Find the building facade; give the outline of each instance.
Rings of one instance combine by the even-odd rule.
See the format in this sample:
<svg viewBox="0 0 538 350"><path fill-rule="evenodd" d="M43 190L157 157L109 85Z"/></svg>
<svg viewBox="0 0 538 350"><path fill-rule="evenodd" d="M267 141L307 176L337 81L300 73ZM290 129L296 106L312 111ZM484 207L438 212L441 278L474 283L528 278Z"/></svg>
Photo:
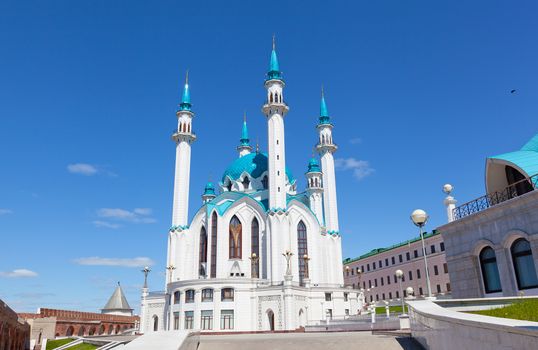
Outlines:
<svg viewBox="0 0 538 350"><path fill-rule="evenodd" d="M536 189L538 182L538 134L519 150L486 159L486 190L488 194L453 209L454 221L438 228L442 235L446 245L448 269L452 282L453 296L457 298L467 298L522 295L538 295L538 193Z"/></svg>
<svg viewBox="0 0 538 350"><path fill-rule="evenodd" d="M30 325L21 318L5 303L0 298L0 350L24 350L29 348Z"/></svg>
<svg viewBox="0 0 538 350"><path fill-rule="evenodd" d="M390 302L402 298L402 292L406 296L405 288L413 287L415 296L420 297L428 296L424 261L420 237L418 237L389 247L376 249L355 259L344 259L344 274L345 284L356 290L363 290L366 303L376 303L384 301ZM428 234L424 234L427 259L430 273L431 288L433 296L449 296L451 292L451 285L445 255L445 246L442 236L438 231ZM403 270L402 284L401 289L395 274L396 270Z"/></svg>
<svg viewBox="0 0 538 350"><path fill-rule="evenodd" d="M208 183L202 195L202 205L189 223L188 208L191 148L197 138L191 129L194 117L187 79L177 115L178 125L172 137L176 145L176 157L172 225L168 233L166 289L163 293L149 292L146 286L142 292L141 332L182 329L200 329L204 331L238 331L293 330L313 321L354 313L358 309L357 294L345 288L342 273L341 237L339 231L333 154L337 149L332 137L332 125L323 93L321 98L320 113L317 125L318 142L316 148L321 161L313 157L309 162L306 171L307 188L298 193L296 180L286 163L285 136L285 118L289 109L283 94L285 85L273 45L268 73L264 84L266 91L262 112L267 122L267 152L251 149L246 120L243 122L237 157L224 172L218 184Z"/></svg>

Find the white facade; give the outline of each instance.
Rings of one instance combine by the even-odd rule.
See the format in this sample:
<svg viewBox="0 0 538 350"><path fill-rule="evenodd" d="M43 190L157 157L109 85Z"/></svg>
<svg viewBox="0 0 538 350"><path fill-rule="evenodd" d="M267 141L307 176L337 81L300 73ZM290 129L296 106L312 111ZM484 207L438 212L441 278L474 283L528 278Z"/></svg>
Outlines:
<svg viewBox="0 0 538 350"><path fill-rule="evenodd" d="M329 317L343 317L356 314L361 307L357 292L344 288L341 246L336 205L336 187L332 154L336 149L330 135L330 143L320 143L318 149L322 157L322 170L315 159L311 158L306 175L308 186L304 192L296 193L296 181L285 163L284 117L289 110L283 99L284 85L273 48L270 70L266 81L267 99L262 108L268 124L268 153L251 152L245 120L239 150L239 155L225 171L218 185L221 194L209 182L202 196L203 206L197 211L189 224L184 220L188 215L188 196L190 165L190 149L195 137L191 132L192 115L188 85L178 112L179 126L173 137L177 145L176 172L173 221L168 236L168 260L166 292L150 293L145 288L142 296L141 331L188 329L201 329L205 331L238 331L293 330L305 325L323 322Z"/></svg>

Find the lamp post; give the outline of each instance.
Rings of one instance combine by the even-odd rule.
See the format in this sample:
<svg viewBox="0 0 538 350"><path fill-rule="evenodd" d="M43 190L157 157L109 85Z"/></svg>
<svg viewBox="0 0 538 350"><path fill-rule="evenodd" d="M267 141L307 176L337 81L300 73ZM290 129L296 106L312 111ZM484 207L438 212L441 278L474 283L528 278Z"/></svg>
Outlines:
<svg viewBox="0 0 538 350"><path fill-rule="evenodd" d="M395 271L395 275L397 278L399 282L399 287L401 296L402 312L404 315L405 313L405 308L403 292L402 286L402 282L403 274L404 274L402 270L399 269Z"/></svg>
<svg viewBox="0 0 538 350"><path fill-rule="evenodd" d="M362 275L362 271L361 269L357 269L358 281L359 289L360 287L361 279Z"/></svg>
<svg viewBox="0 0 538 350"><path fill-rule="evenodd" d="M414 224L419 227L419 229L422 245L423 254L425 267L427 287L428 293L428 298L433 299L430 282L430 278L428 266L427 261L427 256L424 239L423 234L423 227L426 223L429 217L425 211L420 209L415 209L411 215L411 219Z"/></svg>
<svg viewBox="0 0 538 350"><path fill-rule="evenodd" d="M149 267L147 266L145 266L143 270L140 271L144 273L144 284L143 288L147 288L147 277L150 271L151 271Z"/></svg>
<svg viewBox="0 0 538 350"><path fill-rule="evenodd" d="M414 289L410 286L406 288L406 292L408 300L409 299L413 299ZM408 310L409 313L409 304L407 308Z"/></svg>

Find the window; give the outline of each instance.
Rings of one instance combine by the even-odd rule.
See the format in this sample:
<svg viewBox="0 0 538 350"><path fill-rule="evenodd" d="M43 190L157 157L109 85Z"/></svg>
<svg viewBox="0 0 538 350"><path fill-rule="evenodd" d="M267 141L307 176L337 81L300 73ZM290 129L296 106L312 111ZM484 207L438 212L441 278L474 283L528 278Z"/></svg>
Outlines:
<svg viewBox="0 0 538 350"><path fill-rule="evenodd" d="M437 290L437 293L441 293L441 287L438 283L436 286Z"/></svg>
<svg viewBox="0 0 538 350"><path fill-rule="evenodd" d="M221 301L234 301L234 289L232 288L225 288L221 290Z"/></svg>
<svg viewBox="0 0 538 350"><path fill-rule="evenodd" d="M443 265L443 269L445 274L449 272L448 271L447 263L444 263Z"/></svg>
<svg viewBox="0 0 538 350"><path fill-rule="evenodd" d="M195 291L191 289L185 291L185 303L193 303L194 301L195 295Z"/></svg>
<svg viewBox="0 0 538 350"><path fill-rule="evenodd" d="M207 256L207 234L206 229L202 226L200 233L199 254L199 275L202 276L206 276L206 272Z"/></svg>
<svg viewBox="0 0 538 350"><path fill-rule="evenodd" d="M226 329L234 329L234 310L221 310L221 329L225 330Z"/></svg>
<svg viewBox="0 0 538 350"><path fill-rule="evenodd" d="M387 276L387 284L390 285L391 283L391 281L390 276Z"/></svg>
<svg viewBox="0 0 538 350"><path fill-rule="evenodd" d="M374 280L374 286L377 287L378 286L377 282L377 278L375 279Z"/></svg>
<svg viewBox="0 0 538 350"><path fill-rule="evenodd" d="M384 286L384 278L382 277L380 278L381 286Z"/></svg>
<svg viewBox="0 0 538 350"><path fill-rule="evenodd" d="M332 309L327 309L326 313L327 317L327 319L332 320L333 316Z"/></svg>
<svg viewBox="0 0 538 350"><path fill-rule="evenodd" d="M174 312L173 315L173 328L174 330L178 330L179 328L179 312Z"/></svg>
<svg viewBox="0 0 538 350"><path fill-rule="evenodd" d="M361 266L361 271L364 272L365 271L364 266L365 265Z"/></svg>
<svg viewBox="0 0 538 350"><path fill-rule="evenodd" d="M241 259L242 255L242 226L240 220L234 215L230 221L229 230L229 259Z"/></svg>
<svg viewBox="0 0 538 350"><path fill-rule="evenodd" d="M376 268L376 262L373 262L373 270L377 269Z"/></svg>
<svg viewBox="0 0 538 350"><path fill-rule="evenodd" d="M406 261L409 261L410 259L410 252L406 252Z"/></svg>
<svg viewBox="0 0 538 350"><path fill-rule="evenodd" d="M174 301L173 300L174 304L179 304L180 302L180 293L179 291L175 291L174 294L174 299L173 297Z"/></svg>
<svg viewBox="0 0 538 350"><path fill-rule="evenodd" d="M364 280L363 283L363 289L366 289L366 284Z"/></svg>
<svg viewBox="0 0 538 350"><path fill-rule="evenodd" d="M229 181L226 185L227 190L230 191L231 191L232 187L232 183L230 182Z"/></svg>
<svg viewBox="0 0 538 350"><path fill-rule="evenodd" d="M395 258L394 255L391 259L392 263L393 266L395 263Z"/></svg>
<svg viewBox="0 0 538 350"><path fill-rule="evenodd" d="M445 251L445 246L444 242L441 242L440 245L440 249L441 251Z"/></svg>
<svg viewBox="0 0 538 350"><path fill-rule="evenodd" d="M332 293L325 293L325 301L332 301Z"/></svg>
<svg viewBox="0 0 538 350"><path fill-rule="evenodd" d="M371 280L368 280L368 287L371 288L372 287Z"/></svg>
<svg viewBox="0 0 538 350"><path fill-rule="evenodd" d="M399 291L396 291L396 298L399 298Z"/></svg>
<svg viewBox="0 0 538 350"><path fill-rule="evenodd" d="M214 278L216 277L217 255L217 216L216 212L213 212L212 216L211 237L211 264L210 277Z"/></svg>
<svg viewBox="0 0 538 350"><path fill-rule="evenodd" d="M379 268L382 268L382 260L379 260L378 264Z"/></svg>
<svg viewBox="0 0 538 350"><path fill-rule="evenodd" d="M420 269L417 269L416 273L417 275L417 279L420 279L421 277L421 273Z"/></svg>
<svg viewBox="0 0 538 350"><path fill-rule="evenodd" d="M403 258L401 253L399 256L399 262L402 263L403 262Z"/></svg>
<svg viewBox="0 0 538 350"><path fill-rule="evenodd" d="M351 269L351 274L353 277L354 273L354 269ZM347 276L349 276L349 269L347 272Z"/></svg>
<svg viewBox="0 0 538 350"><path fill-rule="evenodd" d="M491 293L498 292L502 291L498 269L494 250L490 247L484 247L480 253L479 258L482 272L482 276L485 290L486 293Z"/></svg>
<svg viewBox="0 0 538 350"><path fill-rule="evenodd" d="M380 295L376 294L376 301L379 301L379 296Z"/></svg>
<svg viewBox="0 0 538 350"><path fill-rule="evenodd" d="M250 180L249 180L248 176L245 176L243 179L242 183L244 190L248 190L250 184Z"/></svg>
<svg viewBox="0 0 538 350"><path fill-rule="evenodd" d="M344 295L344 301L347 302L348 300L348 293L343 293Z"/></svg>
<svg viewBox="0 0 538 350"><path fill-rule="evenodd" d="M418 258L418 250L414 250L414 258Z"/></svg>
<svg viewBox="0 0 538 350"><path fill-rule="evenodd" d="M410 281L413 280L412 272L410 269L409 274L409 279Z"/></svg>
<svg viewBox="0 0 538 350"><path fill-rule="evenodd" d="M397 279L396 275L393 275L394 281L394 283L397 283Z"/></svg>
<svg viewBox="0 0 538 350"><path fill-rule="evenodd" d="M259 225L258 221L255 217L252 221L251 226L251 254L255 254L259 259ZM251 276L254 278L259 278L259 260L257 260L256 263L252 264Z"/></svg>
<svg viewBox="0 0 538 350"><path fill-rule="evenodd" d="M185 318L184 322L185 322L184 328L187 329L193 329L194 313L193 311L185 311Z"/></svg>
<svg viewBox="0 0 538 350"><path fill-rule="evenodd" d="M368 262L367 267L367 271L370 271L370 265Z"/></svg>
<svg viewBox="0 0 538 350"><path fill-rule="evenodd" d="M388 258L386 258L385 261L385 266L388 266L389 265Z"/></svg>
<svg viewBox="0 0 538 350"><path fill-rule="evenodd" d="M517 239L512 245L510 249L511 251L514 269L518 287L520 290L538 287L538 281L530 244L526 239Z"/></svg>
<svg viewBox="0 0 538 350"><path fill-rule="evenodd" d="M434 274L437 275L439 274L438 267L437 265L434 265Z"/></svg>
<svg viewBox="0 0 538 350"><path fill-rule="evenodd" d="M382 300L386 300L385 297L385 293L382 293Z"/></svg>
<svg viewBox="0 0 538 350"><path fill-rule="evenodd" d="M213 301L213 289L207 288L208 289L203 289L202 292L201 301L204 302L209 302Z"/></svg>
<svg viewBox="0 0 538 350"><path fill-rule="evenodd" d="M423 295L423 291L422 287L419 287L419 295Z"/></svg>
<svg viewBox="0 0 538 350"><path fill-rule="evenodd" d="M451 287L450 283L446 283L446 288L447 292L450 292L451 291Z"/></svg>
<svg viewBox="0 0 538 350"><path fill-rule="evenodd" d="M431 254L434 254L436 250L435 247L435 245L431 245Z"/></svg>
<svg viewBox="0 0 538 350"><path fill-rule="evenodd" d="M349 309L345 309L345 316L349 316Z"/></svg>
<svg viewBox="0 0 538 350"><path fill-rule="evenodd" d="M373 296L371 294L370 296L370 302L374 301L373 300Z"/></svg>
<svg viewBox="0 0 538 350"><path fill-rule="evenodd" d="M212 329L213 317L213 311L211 310L202 310L201 313L201 329L204 330L210 330Z"/></svg>
<svg viewBox="0 0 538 350"><path fill-rule="evenodd" d="M389 292L389 299L392 299L392 292Z"/></svg>
<svg viewBox="0 0 538 350"><path fill-rule="evenodd" d="M303 279L308 278L308 271L306 271L307 267L306 260L305 262L304 256L309 254L308 253L307 236L307 232L305 224L301 220L297 226L298 253L299 277L300 281L303 281Z"/></svg>
<svg viewBox="0 0 538 350"><path fill-rule="evenodd" d="M268 177L266 176L265 175L262 179L262 183L263 189L267 189L268 187Z"/></svg>

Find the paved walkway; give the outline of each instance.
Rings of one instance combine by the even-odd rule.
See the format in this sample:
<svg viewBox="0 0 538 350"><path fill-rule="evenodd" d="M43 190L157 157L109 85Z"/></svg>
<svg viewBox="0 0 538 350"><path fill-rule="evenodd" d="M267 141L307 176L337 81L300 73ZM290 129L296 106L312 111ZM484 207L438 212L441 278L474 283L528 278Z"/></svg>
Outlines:
<svg viewBox="0 0 538 350"><path fill-rule="evenodd" d="M344 332L342 333L300 333L268 334L224 335L209 335L201 336L199 350L285 350L352 350L361 349L400 350L402 349L409 350L422 349L415 341L408 337L396 337L380 335L373 335L369 332Z"/></svg>

